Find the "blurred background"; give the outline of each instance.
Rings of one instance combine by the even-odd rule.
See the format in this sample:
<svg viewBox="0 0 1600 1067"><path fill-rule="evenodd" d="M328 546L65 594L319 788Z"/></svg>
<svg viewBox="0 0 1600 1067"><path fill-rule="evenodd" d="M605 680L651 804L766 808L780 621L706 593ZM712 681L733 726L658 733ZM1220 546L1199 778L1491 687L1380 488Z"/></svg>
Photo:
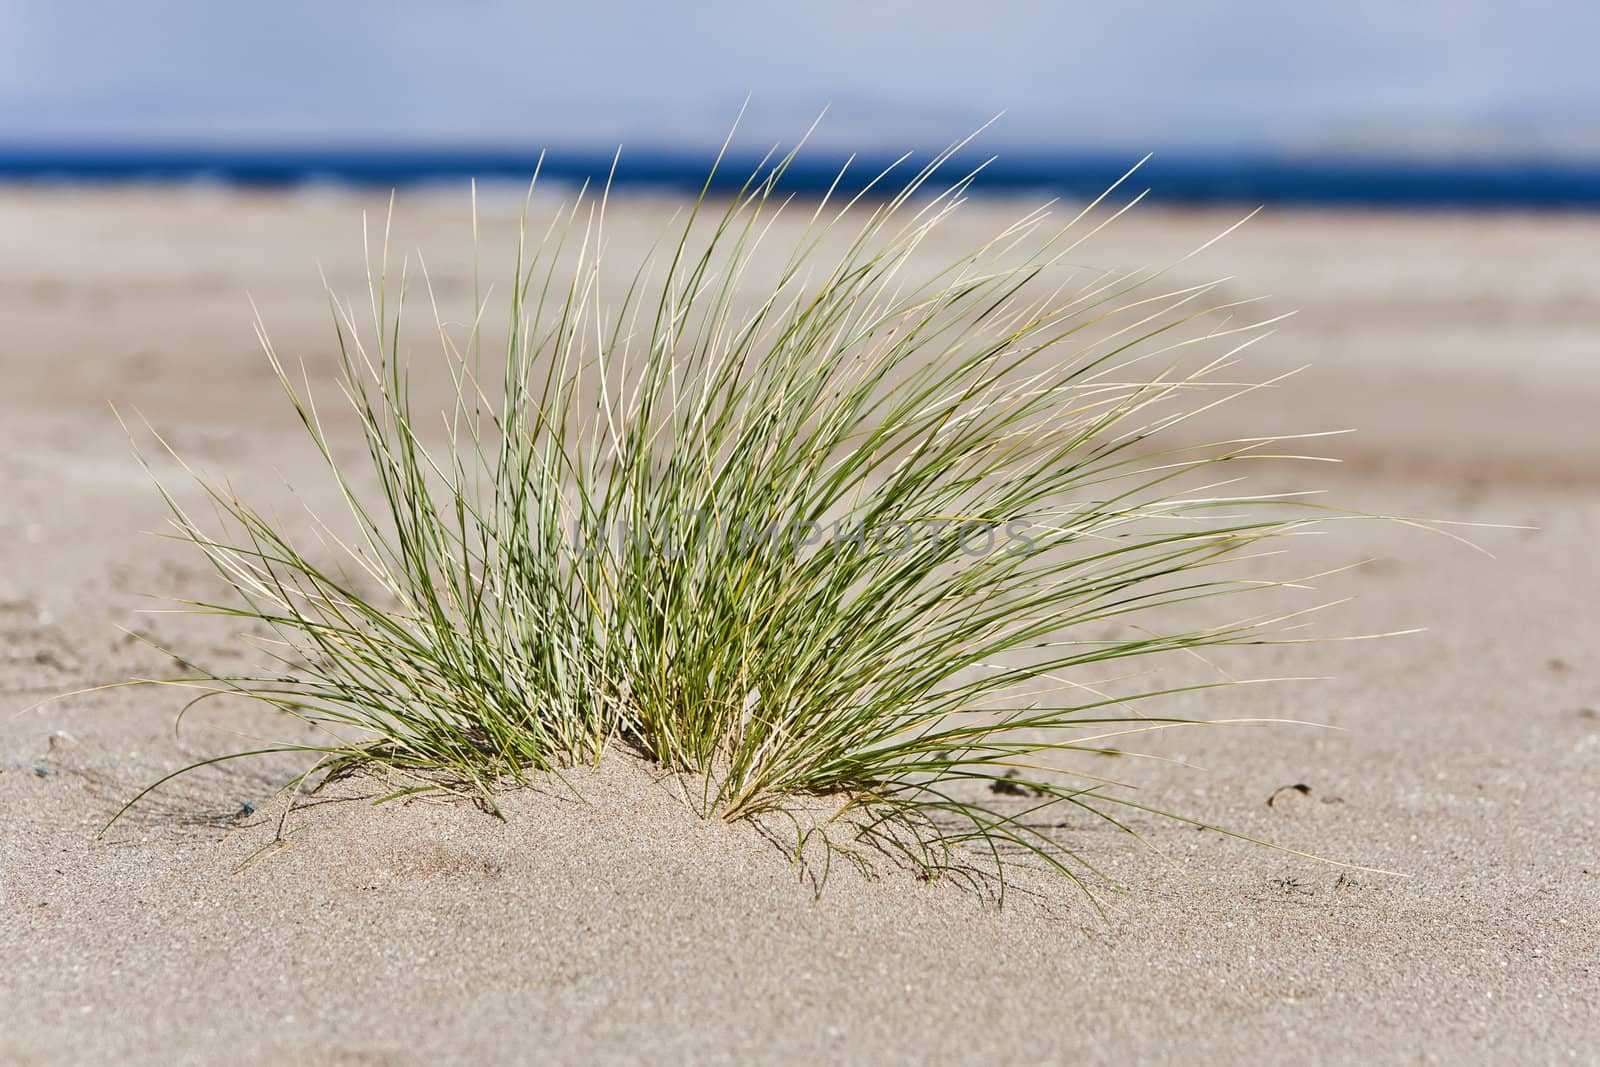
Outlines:
<svg viewBox="0 0 1600 1067"><path fill-rule="evenodd" d="M166 0L134 4L0 0L0 175L31 178L217 177L257 182L339 179L385 184L472 174L524 178L540 148L560 175L601 173L623 143L622 180L679 186L695 182L749 96L733 154L754 159L772 142L791 142L828 106L796 182L825 183L848 151L875 161L943 146L1004 111L981 143L998 157L982 188L1094 190L1148 151L1157 153L1144 176L1158 197L1194 201L1563 205L1600 203L1600 82L1591 53L1600 33L1600 7L1572 0L1533 0L1512 6L1487 0L1368 0L1318 5L1246 0L1098 3L819 2L791 5L728 2L568 4L283 0L266 6Z"/></svg>
<svg viewBox="0 0 1600 1067"><path fill-rule="evenodd" d="M423 251L443 299L467 305L475 284L466 177L479 179L486 270L509 262L528 178L547 149L536 222L622 152L608 224L614 264L641 259L739 119L722 182L739 183L773 144L791 145L828 109L784 187L820 193L855 152L847 189L906 151L919 163L996 117L955 166L992 162L928 256L958 255L1053 195L1075 202L1099 193L1148 152L1154 156L1116 196L1153 195L1084 251L1096 265L1120 269L1174 262L1264 204L1269 210L1175 273L1184 285L1224 279L1227 298L1267 297L1263 314L1298 313L1253 354L1248 374L1260 381L1311 367L1229 410L1260 432L1355 428L1325 445L1351 469L1468 482L1600 483L1600 259L1600 77L1591 51L1600 36L1600 6L1571 0L1290 3L1242 0L1157 3L913 2L513 4L475 0L282 0L265 6L165 0L133 4L0 1L0 414L54 420L67 440L98 425L108 463L124 464L108 399L187 428L215 419L217 450L280 413L250 322L254 298L283 353L320 367L334 359L318 268L343 295L363 291L362 216L380 218L397 185L396 248Z"/></svg>

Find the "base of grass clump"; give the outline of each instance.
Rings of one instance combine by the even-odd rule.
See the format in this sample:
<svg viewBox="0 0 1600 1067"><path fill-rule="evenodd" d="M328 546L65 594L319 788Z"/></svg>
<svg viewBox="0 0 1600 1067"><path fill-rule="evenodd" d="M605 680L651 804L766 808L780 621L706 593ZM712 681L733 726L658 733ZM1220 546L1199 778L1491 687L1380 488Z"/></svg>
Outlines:
<svg viewBox="0 0 1600 1067"><path fill-rule="evenodd" d="M255 674L203 671L171 682L264 702L313 725L322 741L266 747L316 755L308 780L370 766L481 797L625 749L704 784L695 809L721 819L784 819L822 799L835 806L829 852L873 847L931 873L1027 858L1081 881L1098 877L1054 830L1065 811L1128 829L1121 815L1155 811L1072 763L1077 754L1127 750L1132 736L1208 720L1163 714L1163 698L1238 683L1227 675L1156 677L1163 662L1201 663L1204 650L1273 641L1298 614L1252 560L1332 514L1301 496L1251 494L1239 484L1249 461L1287 459L1264 437L1197 440L1189 429L1243 391L1231 368L1267 325L1209 284L1170 284L1166 269L1127 272L1087 267L1088 241L1121 212L1102 197L1058 226L1045 208L1027 213L969 254L929 266L919 249L962 204L972 174L935 191L947 152L896 191L802 205L777 195L789 156L760 171L718 212L704 194L652 258L615 273L606 258L605 198L580 193L533 243L524 240L498 297L476 292L461 326L449 326L427 285L447 394L431 407L413 389L407 267L369 259L368 311L332 299L342 372L344 430L317 406L307 372L292 373L261 332L274 370L344 509L301 533L197 474L213 514L196 514L164 487L177 534L208 557L231 595L188 606L270 629L269 667ZM766 248L797 213L806 223L783 249ZM362 465L337 458L346 437L364 443ZM1226 600L1256 602L1219 617Z"/></svg>
<svg viewBox="0 0 1600 1067"><path fill-rule="evenodd" d="M920 832L858 797L843 795L793 795L778 809L726 821L704 805L715 792L706 775L670 769L626 747L614 746L594 762L482 789L436 774L398 774L377 758L280 789L271 802L232 813L218 827L228 830L235 874L306 842L347 850L351 839L365 840L375 828L392 833L396 825L385 819L374 822L368 812L421 805L434 810L421 821L437 829L439 817L461 807L504 823L509 837L539 848L543 838L588 841L588 833L648 835L656 852L676 846L692 854L706 843L748 851L752 837L685 835L679 823L715 823L730 831L747 831L794 871L794 876L819 897L839 871L867 881L901 878L949 885L1002 904L1015 891L1018 867L1039 867L1020 849L965 848L955 840L959 827L950 822L937 834ZM409 858L399 861L402 873L416 864Z"/></svg>

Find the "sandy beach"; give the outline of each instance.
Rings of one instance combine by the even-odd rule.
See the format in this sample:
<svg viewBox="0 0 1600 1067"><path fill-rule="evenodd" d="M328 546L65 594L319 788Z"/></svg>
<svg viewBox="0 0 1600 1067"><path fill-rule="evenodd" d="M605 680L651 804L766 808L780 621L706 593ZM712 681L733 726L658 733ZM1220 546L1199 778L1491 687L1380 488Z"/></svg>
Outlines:
<svg viewBox="0 0 1600 1067"><path fill-rule="evenodd" d="M1268 212L1181 269L1189 282L1229 276L1226 292L1299 312L1251 354L1257 378L1310 368L1236 408L1241 433L1354 428L1318 448L1344 463L1317 470L1318 483L1351 508L1527 527L1474 532L1486 555L1401 525L1363 524L1307 546L1305 569L1370 558L1329 585L1341 633L1427 628L1405 638L1264 649L1254 670L1327 680L1229 691L1195 707L1214 716L1306 719L1338 728L1207 729L1157 743L1168 758L1104 768L1185 814L1387 875L1312 861L1150 818L1137 824L1154 848L1086 822L1074 844L1127 888L1095 908L1065 879L1022 875L1003 905L964 887L834 865L823 890L754 827L697 820L668 779L624 760L575 777L582 799L558 788L509 795L502 822L466 803L424 798L373 806L358 782L289 814L290 847L270 851L292 762L223 765L179 780L95 839L120 804L168 770L291 729L264 711L194 717L176 737L174 692L118 688L31 707L52 694L173 670L170 660L123 630L225 659L240 649L227 623L144 613L214 582L198 555L149 535L165 516L111 408L140 413L189 457L263 499L307 476L293 422L253 337L252 298L281 351L326 371L333 346L317 266L339 291L358 292L362 209L381 211L387 197L331 190L276 195L200 188L58 188L0 187L0 1020L0 1063L902 1062L1587 1063L1600 1059L1600 634L1592 609L1600 592L1600 216ZM471 236L463 194L428 191L399 197L397 246L421 246L440 292L470 294ZM1243 214L1154 208L1120 221L1097 246L1130 267L1181 255ZM636 194L611 205L613 257L637 258L679 203ZM968 245L1026 205L980 201L956 219L929 256ZM486 256L502 255L519 199L485 196Z"/></svg>

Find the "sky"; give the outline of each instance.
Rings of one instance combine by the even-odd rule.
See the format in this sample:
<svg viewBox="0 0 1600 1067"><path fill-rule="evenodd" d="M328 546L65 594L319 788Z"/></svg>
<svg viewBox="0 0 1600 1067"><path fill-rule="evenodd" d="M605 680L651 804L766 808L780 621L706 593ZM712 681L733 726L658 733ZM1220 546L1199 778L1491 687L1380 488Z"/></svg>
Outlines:
<svg viewBox="0 0 1600 1067"><path fill-rule="evenodd" d="M819 143L879 150L954 138L1004 110L987 143L1038 149L1347 150L1410 154L1600 154L1600 5L1582 0L1419 0L1116 2L761 2L622 0L609 4L291 0L249 4L208 1L0 0L0 143L259 145L612 146L621 142L697 149L720 140L748 94L743 136L791 140L827 105Z"/></svg>

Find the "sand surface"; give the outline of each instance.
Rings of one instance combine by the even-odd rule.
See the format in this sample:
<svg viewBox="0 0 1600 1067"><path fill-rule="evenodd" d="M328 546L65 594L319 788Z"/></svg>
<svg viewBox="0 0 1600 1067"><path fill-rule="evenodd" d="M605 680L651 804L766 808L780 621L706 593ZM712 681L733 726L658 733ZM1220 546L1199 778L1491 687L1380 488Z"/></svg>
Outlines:
<svg viewBox="0 0 1600 1067"><path fill-rule="evenodd" d="M823 891L750 826L701 822L651 769L621 762L578 777L582 801L555 789L507 797L505 823L462 803L423 800L372 807L356 789L290 815L291 847L270 854L283 764L207 771L178 782L96 841L93 833L135 790L184 762L246 743L226 732L283 732L270 715L198 716L175 738L172 692L118 689L22 710L48 694L171 668L119 626L222 658L238 649L229 628L141 614L146 594L183 594L208 581L200 560L146 535L163 516L107 403L140 410L189 455L268 497L293 468L292 432L249 327L251 293L283 350L325 367L331 344L315 266L343 289L359 279L359 195L5 189L0 203L0 1063L711 1062L1596 1062L1600 1055L1600 581L1600 218L1268 214L1184 270L1302 312L1258 351L1261 376L1309 362L1314 369L1242 409L1254 429L1358 427L1326 448L1348 462L1320 478L1346 503L1365 508L1538 526L1477 534L1494 559L1403 528L1363 525L1308 549L1308 560L1374 559L1336 582L1343 631L1430 628L1406 639L1270 650L1258 671L1331 677L1302 687L1237 689L1198 709L1217 715L1307 718L1341 728L1211 730L1163 743L1175 762L1115 766L1156 801L1296 848L1404 875L1353 872L1156 821L1139 823L1160 853L1086 823L1073 842L1130 889L1098 912L1066 882L1027 875L1005 901L888 871L875 881L836 865ZM458 197L403 197L403 240L424 247L437 285L464 290L469 237ZM1231 221L1225 214L1146 211L1100 245L1132 265L1183 251ZM640 196L612 215L619 260L645 244L676 204ZM946 237L953 247L1016 211L1002 203L972 209ZM487 199L485 231L508 219L508 205Z"/></svg>

